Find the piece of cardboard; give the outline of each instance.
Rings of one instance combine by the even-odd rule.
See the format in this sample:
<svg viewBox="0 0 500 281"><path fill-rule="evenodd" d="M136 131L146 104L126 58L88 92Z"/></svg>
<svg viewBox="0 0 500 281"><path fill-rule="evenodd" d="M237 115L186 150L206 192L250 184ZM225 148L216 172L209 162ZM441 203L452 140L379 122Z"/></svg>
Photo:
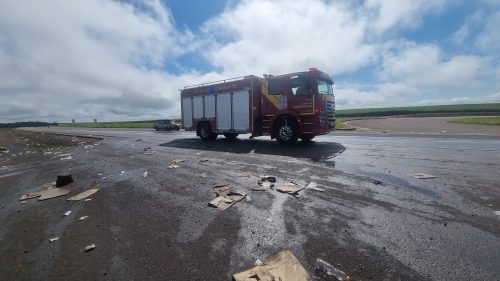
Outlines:
<svg viewBox="0 0 500 281"><path fill-rule="evenodd" d="M233 275L234 281L273 281L277 280L290 281L310 281L310 277L308 273L293 254L289 251L282 251L264 262L262 265L255 266L247 270Z"/></svg>
<svg viewBox="0 0 500 281"><path fill-rule="evenodd" d="M412 176L417 178L420 179L431 179L436 178L436 176L424 173L415 173L417 174L413 174Z"/></svg>
<svg viewBox="0 0 500 281"><path fill-rule="evenodd" d="M70 186L72 185L66 185L66 186L58 188L51 188L41 192L39 192L41 195L38 200L40 201L58 197L66 195L70 192Z"/></svg>
<svg viewBox="0 0 500 281"><path fill-rule="evenodd" d="M100 190L97 188L93 188L79 194L71 197L66 200L73 201L78 201L85 198L90 196Z"/></svg>
<svg viewBox="0 0 500 281"><path fill-rule="evenodd" d="M305 188L305 187L298 185L294 183L288 183L287 185L278 187L277 190L286 193L293 194L297 193L301 190Z"/></svg>

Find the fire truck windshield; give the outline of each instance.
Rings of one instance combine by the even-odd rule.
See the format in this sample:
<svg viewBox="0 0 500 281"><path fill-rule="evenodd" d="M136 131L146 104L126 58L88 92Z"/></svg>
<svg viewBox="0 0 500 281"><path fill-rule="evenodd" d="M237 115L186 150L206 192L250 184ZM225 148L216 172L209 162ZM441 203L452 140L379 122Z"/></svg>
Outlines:
<svg viewBox="0 0 500 281"><path fill-rule="evenodd" d="M320 94L332 95L333 93L332 85L329 83L325 81L321 80L317 80L318 92Z"/></svg>

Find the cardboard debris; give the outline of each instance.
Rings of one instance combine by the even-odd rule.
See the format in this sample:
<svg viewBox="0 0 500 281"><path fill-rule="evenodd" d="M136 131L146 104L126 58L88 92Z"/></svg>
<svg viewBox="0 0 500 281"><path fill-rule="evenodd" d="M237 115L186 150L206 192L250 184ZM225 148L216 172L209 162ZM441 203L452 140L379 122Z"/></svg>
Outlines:
<svg viewBox="0 0 500 281"><path fill-rule="evenodd" d="M34 198L41 196L41 194L39 193L29 193L31 194L26 194L22 195L22 196L19 200L23 201L26 200Z"/></svg>
<svg viewBox="0 0 500 281"><path fill-rule="evenodd" d="M431 179L436 178L436 176L424 173L415 173L417 174L413 174L412 176L417 178L420 179Z"/></svg>
<svg viewBox="0 0 500 281"><path fill-rule="evenodd" d="M144 179L146 177L147 177L149 172L147 171L146 170L143 174Z"/></svg>
<svg viewBox="0 0 500 281"><path fill-rule="evenodd" d="M312 182L308 184L306 188L309 189L322 192L326 190L325 189L317 187L317 183L313 182Z"/></svg>
<svg viewBox="0 0 500 281"><path fill-rule="evenodd" d="M175 163L175 164L187 161L184 159L175 159L171 161L171 163Z"/></svg>
<svg viewBox="0 0 500 281"><path fill-rule="evenodd" d="M41 195L39 199L38 200L40 201L58 197L66 195L70 192L70 185L69 185L62 187L58 188L54 187L41 192L37 192Z"/></svg>
<svg viewBox="0 0 500 281"><path fill-rule="evenodd" d="M299 185L292 182L291 182L283 186L281 186L276 189L281 192L286 193L293 195L295 195L300 191L306 187L304 187Z"/></svg>
<svg viewBox="0 0 500 281"><path fill-rule="evenodd" d="M250 177L250 174L246 172L241 172L236 174L238 175L236 176L241 177Z"/></svg>
<svg viewBox="0 0 500 281"><path fill-rule="evenodd" d="M96 248L96 245L95 244L91 244L89 245L84 248L84 252L87 252L92 250Z"/></svg>
<svg viewBox="0 0 500 281"><path fill-rule="evenodd" d="M168 166L167 165L167 169L175 169L181 167L179 165L175 165L173 164Z"/></svg>
<svg viewBox="0 0 500 281"><path fill-rule="evenodd" d="M310 281L310 276L294 255L289 251L282 251L264 262L260 265L255 266L245 271L233 275L234 281L276 281L280 280L285 281Z"/></svg>
<svg viewBox="0 0 500 281"><path fill-rule="evenodd" d="M50 238L49 241L49 242L53 242L58 240L60 238L58 237L52 237L54 238Z"/></svg>
<svg viewBox="0 0 500 281"><path fill-rule="evenodd" d="M92 201L92 199L90 198L88 198L83 201Z"/></svg>
<svg viewBox="0 0 500 281"><path fill-rule="evenodd" d="M63 216L69 216L70 215L72 211L68 211L64 213Z"/></svg>
<svg viewBox="0 0 500 281"><path fill-rule="evenodd" d="M26 201L25 199L24 201L20 201L19 204L24 204L28 202Z"/></svg>
<svg viewBox="0 0 500 281"><path fill-rule="evenodd" d="M79 194L71 197L66 200L73 201L77 201L83 199L92 195L98 191L99 191L99 188L93 188Z"/></svg>
<svg viewBox="0 0 500 281"><path fill-rule="evenodd" d="M73 182L72 175L70 174L68 175L58 175L56 181L56 185L57 187L61 187L69 184Z"/></svg>
<svg viewBox="0 0 500 281"><path fill-rule="evenodd" d="M90 216L83 216L81 217L77 220L82 221L88 218Z"/></svg>
<svg viewBox="0 0 500 281"><path fill-rule="evenodd" d="M264 191L270 188L274 187L274 183L276 182L276 178L272 176L263 176L258 182L258 186L256 187L252 187L252 190L257 191Z"/></svg>
<svg viewBox="0 0 500 281"><path fill-rule="evenodd" d="M72 156L68 156L66 157L62 157L58 159L62 160L72 160Z"/></svg>
<svg viewBox="0 0 500 281"><path fill-rule="evenodd" d="M235 188L225 185L227 186L216 186L213 191L218 195L215 199L211 200L208 205L216 208L220 211L224 211L226 210L236 203L242 200L246 195L246 193Z"/></svg>

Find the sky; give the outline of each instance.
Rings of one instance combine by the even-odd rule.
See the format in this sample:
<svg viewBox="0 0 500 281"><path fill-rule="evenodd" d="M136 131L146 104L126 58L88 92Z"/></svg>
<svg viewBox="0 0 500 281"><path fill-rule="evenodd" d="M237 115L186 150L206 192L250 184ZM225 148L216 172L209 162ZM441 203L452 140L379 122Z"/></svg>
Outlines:
<svg viewBox="0 0 500 281"><path fill-rule="evenodd" d="M180 117L180 88L190 85L246 75L281 74L306 70L315 66L332 76L338 109L439 104L500 102L500 0L239 0L120 0L0 0L0 122L31 121L70 122L72 118L78 122L91 121L144 120Z"/></svg>

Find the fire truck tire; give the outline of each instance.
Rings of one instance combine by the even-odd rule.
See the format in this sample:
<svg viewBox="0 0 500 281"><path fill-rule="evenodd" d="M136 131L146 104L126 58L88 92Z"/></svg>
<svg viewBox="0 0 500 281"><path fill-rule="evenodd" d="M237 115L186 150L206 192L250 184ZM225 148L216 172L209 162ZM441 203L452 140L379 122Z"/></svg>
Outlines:
<svg viewBox="0 0 500 281"><path fill-rule="evenodd" d="M199 135L202 140L206 141L213 140L217 138L217 134L213 133L212 130L211 124L207 122L203 122L198 125L199 131Z"/></svg>
<svg viewBox="0 0 500 281"><path fill-rule="evenodd" d="M236 140L238 135L237 133L224 133L224 137L229 140Z"/></svg>
<svg viewBox="0 0 500 281"><path fill-rule="evenodd" d="M278 142L285 144L291 144L295 143L298 139L299 136L298 131L298 127L297 122L293 119L285 117L280 120L275 128L275 135Z"/></svg>
<svg viewBox="0 0 500 281"><path fill-rule="evenodd" d="M307 142L311 140L315 137L315 135L309 134L302 134L300 137L303 142Z"/></svg>

